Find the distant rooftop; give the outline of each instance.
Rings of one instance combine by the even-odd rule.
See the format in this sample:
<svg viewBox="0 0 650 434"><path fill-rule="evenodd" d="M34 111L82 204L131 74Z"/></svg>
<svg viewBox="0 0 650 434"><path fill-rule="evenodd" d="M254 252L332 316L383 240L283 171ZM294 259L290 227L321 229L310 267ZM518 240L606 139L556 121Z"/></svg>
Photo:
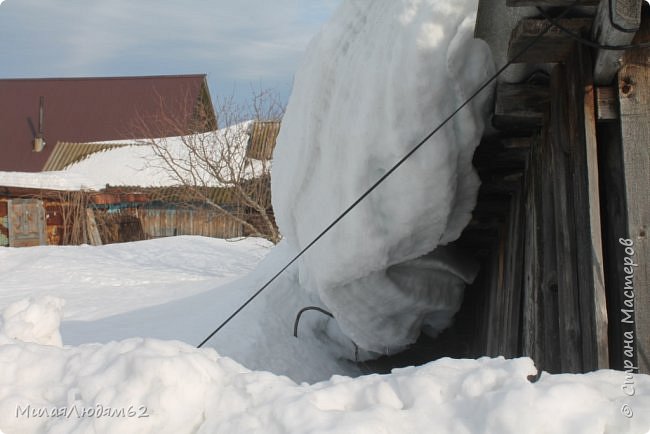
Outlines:
<svg viewBox="0 0 650 434"><path fill-rule="evenodd" d="M204 132L197 128L195 118L199 107L208 108L212 128L216 123L205 74L187 75L125 77L48 78L32 79L0 79L0 171L16 171L35 172L43 169L57 142L89 142L127 140L143 136L142 123L159 137L176 136L193 132ZM41 97L44 97L42 130L46 145L42 152L35 152L33 143L41 128L39 114ZM176 125L167 125L159 120L162 113L175 120Z"/></svg>

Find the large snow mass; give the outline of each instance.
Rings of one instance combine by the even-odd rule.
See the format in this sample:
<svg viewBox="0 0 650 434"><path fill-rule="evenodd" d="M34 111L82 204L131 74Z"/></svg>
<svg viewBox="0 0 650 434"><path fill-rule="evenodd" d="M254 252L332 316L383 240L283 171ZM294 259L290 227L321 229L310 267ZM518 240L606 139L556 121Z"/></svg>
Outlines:
<svg viewBox="0 0 650 434"><path fill-rule="evenodd" d="M635 395L633 401L620 388L626 382L625 373L605 370L585 375L543 375L535 384L527 379L537 371L530 359L505 360L501 358L472 360L441 359L423 366L400 369L389 375L372 375L356 378L334 376L329 381L313 384L297 384L288 378L261 371L251 371L231 359L219 356L213 349L199 350L182 342L135 338L104 344L62 346L58 329L62 304L59 298L45 297L9 305L0 316L0 430L7 433L207 433L464 433L524 434L528 433L645 434L650 424L650 376L634 376ZM627 419L620 411L623 405L631 405L633 416Z"/></svg>
<svg viewBox="0 0 650 434"><path fill-rule="evenodd" d="M296 79L274 155L273 180L273 203L281 233L296 251L303 248L375 181L456 108L491 75L493 67L488 45L472 38L477 4L476 0L428 1L396 0L374 1L347 0L311 44ZM416 340L421 328L434 333L447 325L459 307L465 282L473 280L474 270L447 251L429 252L456 239L469 221L475 203L479 180L470 162L482 134L489 90L474 100L370 196L305 255L301 263L300 282L303 287L315 292L334 315L343 331L362 348L383 353L393 352Z"/></svg>

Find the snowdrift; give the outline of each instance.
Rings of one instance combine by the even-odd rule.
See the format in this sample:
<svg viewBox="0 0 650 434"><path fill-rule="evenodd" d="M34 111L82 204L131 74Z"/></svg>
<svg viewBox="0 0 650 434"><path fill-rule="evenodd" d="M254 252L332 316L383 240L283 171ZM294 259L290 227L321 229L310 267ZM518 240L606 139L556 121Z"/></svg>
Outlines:
<svg viewBox="0 0 650 434"><path fill-rule="evenodd" d="M294 87L278 138L272 177L273 204L280 230L290 245L298 252L409 150L464 101L494 71L488 44L472 38L477 1L352 0L343 3L333 18L309 46L303 64L296 75ZM370 196L306 254L300 265L300 285L316 293L335 317L345 334L361 347L379 353L393 353L416 339L422 327L433 333L445 327L460 305L464 284L473 280L475 269L456 258L447 263L448 251L428 256L435 248L455 240L469 221L480 182L470 162L482 135L489 90L474 100ZM407 267L418 272L403 272Z"/></svg>
<svg viewBox="0 0 650 434"><path fill-rule="evenodd" d="M602 371L585 375L543 375L534 385L526 379L537 372L530 359L439 360L420 367L396 370L390 375L374 375L356 378L334 376L330 380L312 385L295 383L288 378L261 371L251 371L210 349L198 350L182 342L137 338L117 342L62 347L57 339L62 302L53 297L18 302L4 310L0 327L0 429L8 433L79 433L102 432L139 433L283 433L287 432L370 433L417 433L421 432L518 434L535 433L644 433L650 424L650 376L634 376L636 394L632 400L623 393L624 372ZM620 410L624 404L633 409L634 417L626 418ZM31 332L31 325L39 323L40 330Z"/></svg>

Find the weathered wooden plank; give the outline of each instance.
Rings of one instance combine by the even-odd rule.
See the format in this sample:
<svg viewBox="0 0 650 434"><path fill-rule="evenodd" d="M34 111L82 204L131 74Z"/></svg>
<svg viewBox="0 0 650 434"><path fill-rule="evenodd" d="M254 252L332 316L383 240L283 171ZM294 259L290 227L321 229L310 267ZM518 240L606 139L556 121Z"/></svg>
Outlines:
<svg viewBox="0 0 650 434"><path fill-rule="evenodd" d="M601 369L609 368L608 324L608 320L604 272L604 265L602 239L599 169L598 162L598 146L596 130L596 93L593 83L589 83L591 75L584 72L588 70L591 64L588 57L583 63L583 80L585 80L584 93L584 158L577 162L582 166L585 160L587 196L588 208L584 211L588 212L590 233L587 242L587 251L577 253L589 255L588 247L591 247L591 270L586 270L591 273L592 291L586 290L586 297L592 299L593 315L592 321L594 334L596 357L596 368Z"/></svg>
<svg viewBox="0 0 650 434"><path fill-rule="evenodd" d="M560 307L560 329L563 360L562 370L568 372L588 371L608 366L607 346L607 322L602 265L602 256L598 175L595 139L595 106L589 51L578 44L565 65L556 66L551 115L555 118L552 125L555 178L556 229L559 303ZM575 358L571 353L579 354Z"/></svg>
<svg viewBox="0 0 650 434"><path fill-rule="evenodd" d="M623 60L624 65L619 72L618 79L621 123L622 149L627 207L628 240L630 240L632 250L626 252L626 258L638 265L629 267L630 274L626 272L625 286L632 286L634 293L635 333L639 372L650 373L650 241L648 237L648 231L650 224L650 65L648 61L650 54L650 48L628 50ZM642 27L634 41L637 42L650 41L650 18L645 15Z"/></svg>
<svg viewBox="0 0 650 434"><path fill-rule="evenodd" d="M502 272L500 268L500 252L501 231L498 229L496 238L493 242L490 249L492 254L488 258L487 263L486 284L484 289L487 293L488 300L487 322L485 323L486 331L486 355L493 357L502 355L500 345L502 341L501 337L501 326L503 318L501 309L502 296L499 284L499 279Z"/></svg>
<svg viewBox="0 0 650 434"><path fill-rule="evenodd" d="M595 88L596 98L596 112L598 121L610 121L618 119L619 115L618 104L618 98L616 88L611 86L601 86Z"/></svg>
<svg viewBox="0 0 650 434"><path fill-rule="evenodd" d="M573 49L574 41L557 27L553 26L533 45L525 49L549 27L548 21L541 19L522 19L514 29L509 43L508 58L516 63L530 63L534 64L547 63L559 63L564 61ZM580 34L590 29L592 20L588 18L557 19L558 23L573 33ZM524 53L514 59L519 53Z"/></svg>
<svg viewBox="0 0 650 434"><path fill-rule="evenodd" d="M602 45L617 46L630 44L640 25L641 19L642 0L618 0L614 3L609 0L600 0L597 13L592 32L592 39ZM624 51L598 49L594 63L594 82L599 85L610 85L620 67Z"/></svg>
<svg viewBox="0 0 650 434"><path fill-rule="evenodd" d="M546 108L549 101L549 93L548 86L531 84L515 84L501 83L497 86L493 120L493 124L496 128L509 131L520 130L529 130L541 126Z"/></svg>
<svg viewBox="0 0 650 434"><path fill-rule="evenodd" d="M97 246L102 245L101 237L99 231L95 217L94 211L90 208L86 208L86 215L87 223L86 227L88 234L87 234L90 245Z"/></svg>
<svg viewBox="0 0 650 434"><path fill-rule="evenodd" d="M519 344L520 340L521 296L523 280L523 255L524 247L523 224L522 193L520 189L512 197L510 207L510 214L508 222L508 235L506 251L506 263L504 285L504 292L506 296L506 306L504 314L505 324L504 335L502 339L504 343L504 350L502 354L506 357L517 357L520 353Z"/></svg>
<svg viewBox="0 0 650 434"><path fill-rule="evenodd" d="M526 174L525 189L525 204L524 208L525 216L524 234L527 247L524 254L523 288L521 350L523 355L533 358L538 369L548 370L544 358L545 350L543 335L543 317L540 307L541 298L539 289L541 285L542 273L541 261L542 251L541 238L539 234L541 225L539 192L539 184L536 180L541 178L539 168L539 145L531 150L529 169Z"/></svg>
<svg viewBox="0 0 650 434"><path fill-rule="evenodd" d="M575 209L579 205L574 203L572 191L572 170L570 158L570 146L572 138L570 134L570 124L579 125L577 120L569 118L576 114L569 111L573 103L570 93L573 83L567 83L567 66L558 64L553 70L551 85L552 100L546 141L550 154L550 168L546 176L552 180L552 197L553 209L552 224L555 242L554 246L556 277L548 283L549 291L556 290L558 299L559 340L560 350L560 371L565 372L582 372L583 356L581 344L580 302L576 259L576 231L582 228L576 226Z"/></svg>

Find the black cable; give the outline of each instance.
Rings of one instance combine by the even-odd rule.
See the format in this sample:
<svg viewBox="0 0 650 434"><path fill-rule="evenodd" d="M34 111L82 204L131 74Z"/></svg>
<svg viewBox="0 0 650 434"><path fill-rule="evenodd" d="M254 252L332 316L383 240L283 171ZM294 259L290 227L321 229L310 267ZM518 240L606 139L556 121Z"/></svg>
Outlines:
<svg viewBox="0 0 650 434"><path fill-rule="evenodd" d="M306 246L250 297L234 312L203 340L196 348L200 348L207 342L238 314L263 291L279 276L292 265L305 253L369 195L406 161L435 134L441 129L464 108L494 81L512 64L542 38L551 29L552 23L533 39L485 82L435 128L397 162L355 201L324 229ZM559 17L563 16L571 10L573 6L568 6Z"/></svg>
<svg viewBox="0 0 650 434"><path fill-rule="evenodd" d="M568 29L561 24L556 19L552 17L545 11L541 7L537 7L538 10L548 22L573 39L584 45L598 49L618 51L637 48L650 47L650 42L638 43L639 44L616 45L610 45L602 44L589 40L574 32Z"/></svg>
<svg viewBox="0 0 650 434"><path fill-rule="evenodd" d="M302 315L305 311L311 310L315 310L320 312L332 318L334 318L333 314L330 312L326 311L326 310L316 306L310 306L303 308L299 311L297 315L294 323L293 336L297 338L298 336L298 327L300 319Z"/></svg>
<svg viewBox="0 0 650 434"><path fill-rule="evenodd" d="M297 339L298 335L298 328L299 322L301 317L304 312L310 310L314 310L322 313L334 319L334 315L330 312L322 308L315 306L308 306L301 309L298 313L295 320L294 325L294 330L293 334ZM354 348L355 362L359 363L359 348L357 344L353 341Z"/></svg>

